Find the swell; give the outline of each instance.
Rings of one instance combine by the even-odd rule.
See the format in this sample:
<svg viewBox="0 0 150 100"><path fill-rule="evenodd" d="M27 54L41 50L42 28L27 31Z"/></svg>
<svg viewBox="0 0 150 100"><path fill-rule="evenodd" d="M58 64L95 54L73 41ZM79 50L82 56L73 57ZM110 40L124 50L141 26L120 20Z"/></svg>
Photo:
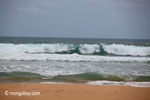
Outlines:
<svg viewBox="0 0 150 100"><path fill-rule="evenodd" d="M92 81L106 80L107 81L117 81L130 82L134 81L139 82L150 82L150 76L137 76L129 75L124 76L110 75L106 75L92 72L88 72L79 74L65 75L58 75L51 77L53 76L44 76L36 73L24 72L0 72L0 83L7 82L74 82L72 83L76 82L79 83L83 82L81 83Z"/></svg>
<svg viewBox="0 0 150 100"><path fill-rule="evenodd" d="M133 45L115 44L81 44L78 45L74 44L65 44L61 43L53 44L13 44L1 43L0 46L0 53L3 54L23 54L21 53L28 54L74 54L74 53L82 55L102 55L125 56L150 56L150 47L148 46L137 46Z"/></svg>

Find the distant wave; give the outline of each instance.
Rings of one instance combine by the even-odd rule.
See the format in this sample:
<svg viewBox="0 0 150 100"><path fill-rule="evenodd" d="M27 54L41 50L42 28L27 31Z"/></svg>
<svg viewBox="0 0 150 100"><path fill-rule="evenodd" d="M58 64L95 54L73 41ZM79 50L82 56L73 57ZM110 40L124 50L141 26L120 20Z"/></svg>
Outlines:
<svg viewBox="0 0 150 100"><path fill-rule="evenodd" d="M137 46L133 45L115 44L108 44L110 45L104 44L79 44L81 45L69 44L58 43L56 44L18 44L4 43L0 43L0 54L73 54L75 53L81 55L102 55L125 56L150 56L150 47L146 46Z"/></svg>

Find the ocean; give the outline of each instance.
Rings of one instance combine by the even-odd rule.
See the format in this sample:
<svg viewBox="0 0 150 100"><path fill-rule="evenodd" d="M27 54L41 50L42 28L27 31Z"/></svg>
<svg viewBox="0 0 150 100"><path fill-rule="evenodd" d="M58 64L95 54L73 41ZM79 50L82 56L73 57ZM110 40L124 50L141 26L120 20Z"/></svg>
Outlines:
<svg viewBox="0 0 150 100"><path fill-rule="evenodd" d="M58 82L69 83L77 83L100 84L105 83L114 84L114 82L122 84L122 82L127 84L135 82L138 84L145 84L150 86L150 40L123 39L95 39L85 38L87 39L81 38L50 38L28 37L0 37L0 83L36 83L49 82L53 82L60 83Z"/></svg>

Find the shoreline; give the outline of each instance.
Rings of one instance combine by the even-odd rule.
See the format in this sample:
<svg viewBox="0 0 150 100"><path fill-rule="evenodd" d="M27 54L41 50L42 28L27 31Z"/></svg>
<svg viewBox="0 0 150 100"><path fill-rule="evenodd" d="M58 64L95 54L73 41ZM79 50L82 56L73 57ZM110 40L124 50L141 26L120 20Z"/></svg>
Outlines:
<svg viewBox="0 0 150 100"><path fill-rule="evenodd" d="M150 100L150 87L139 87L121 86L114 86L98 85L80 84L58 84L54 83L50 84L46 83L5 83L7 84L0 83L0 96L1 100L43 100L41 99L46 100ZM6 91L11 92L40 92L40 95L29 96L23 95L24 96L14 95L5 95L5 93Z"/></svg>

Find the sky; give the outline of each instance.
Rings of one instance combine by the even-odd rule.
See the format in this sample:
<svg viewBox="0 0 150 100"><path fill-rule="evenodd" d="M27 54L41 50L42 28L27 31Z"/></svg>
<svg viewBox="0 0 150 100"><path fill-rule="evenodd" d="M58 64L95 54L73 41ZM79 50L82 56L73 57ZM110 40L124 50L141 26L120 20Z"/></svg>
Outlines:
<svg viewBox="0 0 150 100"><path fill-rule="evenodd" d="M109 38L142 39L150 39L150 0L0 0L0 36L13 36L36 37L66 37L95 38Z"/></svg>

